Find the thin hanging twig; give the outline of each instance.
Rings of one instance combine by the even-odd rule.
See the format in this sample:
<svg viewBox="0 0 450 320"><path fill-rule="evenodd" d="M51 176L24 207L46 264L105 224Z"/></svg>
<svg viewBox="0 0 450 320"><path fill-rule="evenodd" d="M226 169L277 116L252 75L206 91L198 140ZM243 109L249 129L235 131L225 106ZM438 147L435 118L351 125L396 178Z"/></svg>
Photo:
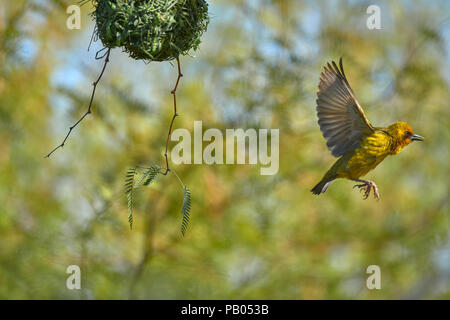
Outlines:
<svg viewBox="0 0 450 320"><path fill-rule="evenodd" d="M176 96L176 92L180 79L183 75L181 72L180 62L179 57L176 58L178 70L178 75L174 89L170 93L173 94L174 102L173 101L174 109L174 114L171 121L167 138L164 156L165 156L166 168L164 175L168 175L167 174L170 170L167 153L168 153L168 149L169 141L171 136L173 124L175 119L178 115L177 111Z"/></svg>
<svg viewBox="0 0 450 320"><path fill-rule="evenodd" d="M110 48L109 47L107 52L104 56L106 56L105 61L103 67L99 76L95 82L93 82L93 89L88 109L83 115L75 124L70 127L68 132L61 144L56 147L50 152L44 157L50 158L51 154L53 153L58 149L63 147L64 146L72 131L87 115L91 113L91 109L97 85L101 79L106 68L106 66L109 61L110 52Z"/></svg>

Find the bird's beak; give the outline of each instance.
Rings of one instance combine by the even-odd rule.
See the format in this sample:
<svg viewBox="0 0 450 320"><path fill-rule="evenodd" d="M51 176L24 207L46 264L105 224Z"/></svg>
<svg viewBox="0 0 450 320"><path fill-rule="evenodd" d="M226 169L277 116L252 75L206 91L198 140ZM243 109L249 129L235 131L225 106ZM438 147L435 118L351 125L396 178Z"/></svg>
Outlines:
<svg viewBox="0 0 450 320"><path fill-rule="evenodd" d="M416 141L422 141L425 139L421 136L416 134L414 134L410 136L411 140Z"/></svg>

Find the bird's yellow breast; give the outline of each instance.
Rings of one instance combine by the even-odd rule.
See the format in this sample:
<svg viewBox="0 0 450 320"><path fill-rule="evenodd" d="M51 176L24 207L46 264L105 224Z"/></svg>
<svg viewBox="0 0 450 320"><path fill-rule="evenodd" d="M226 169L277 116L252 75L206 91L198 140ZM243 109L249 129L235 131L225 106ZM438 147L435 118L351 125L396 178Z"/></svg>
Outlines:
<svg viewBox="0 0 450 320"><path fill-rule="evenodd" d="M390 137L382 131L377 130L375 132L368 136L363 137L359 143L360 147L349 151L342 156L335 164L335 169L338 177L342 177L352 179L356 179L366 174L384 160L386 156L392 153Z"/></svg>

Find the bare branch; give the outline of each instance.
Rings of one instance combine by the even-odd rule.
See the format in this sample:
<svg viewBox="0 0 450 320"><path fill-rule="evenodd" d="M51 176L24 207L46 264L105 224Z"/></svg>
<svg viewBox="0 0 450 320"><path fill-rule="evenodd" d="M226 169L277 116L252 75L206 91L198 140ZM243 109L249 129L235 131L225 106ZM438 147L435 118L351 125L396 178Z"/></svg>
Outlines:
<svg viewBox="0 0 450 320"><path fill-rule="evenodd" d="M166 171L162 174L166 175L170 170L167 153L168 153L168 147L172 131L173 124L175 119L178 115L177 111L176 96L176 92L180 79L183 75L181 72L180 61L178 56L177 59L178 75L174 89L170 93L173 94L174 102L173 101L174 109L174 114L171 121L167 138L165 150L165 155L164 153L166 165Z"/></svg>
<svg viewBox="0 0 450 320"><path fill-rule="evenodd" d="M78 121L76 122L70 127L68 132L61 144L56 147L45 156L45 157L49 158L56 150L63 147L64 146L72 131L87 115L91 113L91 109L93 101L95 94L97 84L98 84L102 77L106 68L106 66L109 61L110 52L111 48L108 48L108 49L103 67L99 76L95 82L93 82L93 89L88 109Z"/></svg>

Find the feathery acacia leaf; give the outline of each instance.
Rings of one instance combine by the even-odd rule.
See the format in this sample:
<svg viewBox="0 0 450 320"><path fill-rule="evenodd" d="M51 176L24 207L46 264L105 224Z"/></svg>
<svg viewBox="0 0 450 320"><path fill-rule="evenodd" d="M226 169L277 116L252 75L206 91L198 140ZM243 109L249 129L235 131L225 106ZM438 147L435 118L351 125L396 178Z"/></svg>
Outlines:
<svg viewBox="0 0 450 320"><path fill-rule="evenodd" d="M182 221L181 230L183 237L185 234L189 221L190 217L191 205L191 199L190 190L186 187L184 187L184 197L183 201L182 210L181 211L183 216Z"/></svg>
<svg viewBox="0 0 450 320"><path fill-rule="evenodd" d="M129 224L131 230L133 227L133 190L141 186L142 185L147 186L154 181L159 174L163 174L161 167L157 165L154 165L149 168L145 168L145 171L141 175L138 171L138 167L130 168L127 172L125 182L125 192L127 197L129 214L128 217ZM189 222L190 218L191 204L191 195L190 191L182 182L176 173L175 174L183 187L184 193L183 202L181 210L182 216L181 231L183 236L185 235ZM139 179L136 178L140 175Z"/></svg>
<svg viewBox="0 0 450 320"><path fill-rule="evenodd" d="M136 168L130 168L127 172L125 182L125 190L127 198L128 204L128 209L129 213L128 218L130 229L132 229L133 223L133 216L132 212L133 200L133 196L132 191L134 187L134 181L136 173L137 173Z"/></svg>
<svg viewBox="0 0 450 320"><path fill-rule="evenodd" d="M161 168L159 166L155 165L156 166L152 166L151 170L148 175L146 180L144 182L144 186L148 186L156 177L157 175L161 173Z"/></svg>
<svg viewBox="0 0 450 320"><path fill-rule="evenodd" d="M144 172L141 177L135 185L134 188L138 188L142 183L145 186L147 186L155 179L157 175L161 173L161 169L160 166L156 165L153 165L145 171Z"/></svg>

